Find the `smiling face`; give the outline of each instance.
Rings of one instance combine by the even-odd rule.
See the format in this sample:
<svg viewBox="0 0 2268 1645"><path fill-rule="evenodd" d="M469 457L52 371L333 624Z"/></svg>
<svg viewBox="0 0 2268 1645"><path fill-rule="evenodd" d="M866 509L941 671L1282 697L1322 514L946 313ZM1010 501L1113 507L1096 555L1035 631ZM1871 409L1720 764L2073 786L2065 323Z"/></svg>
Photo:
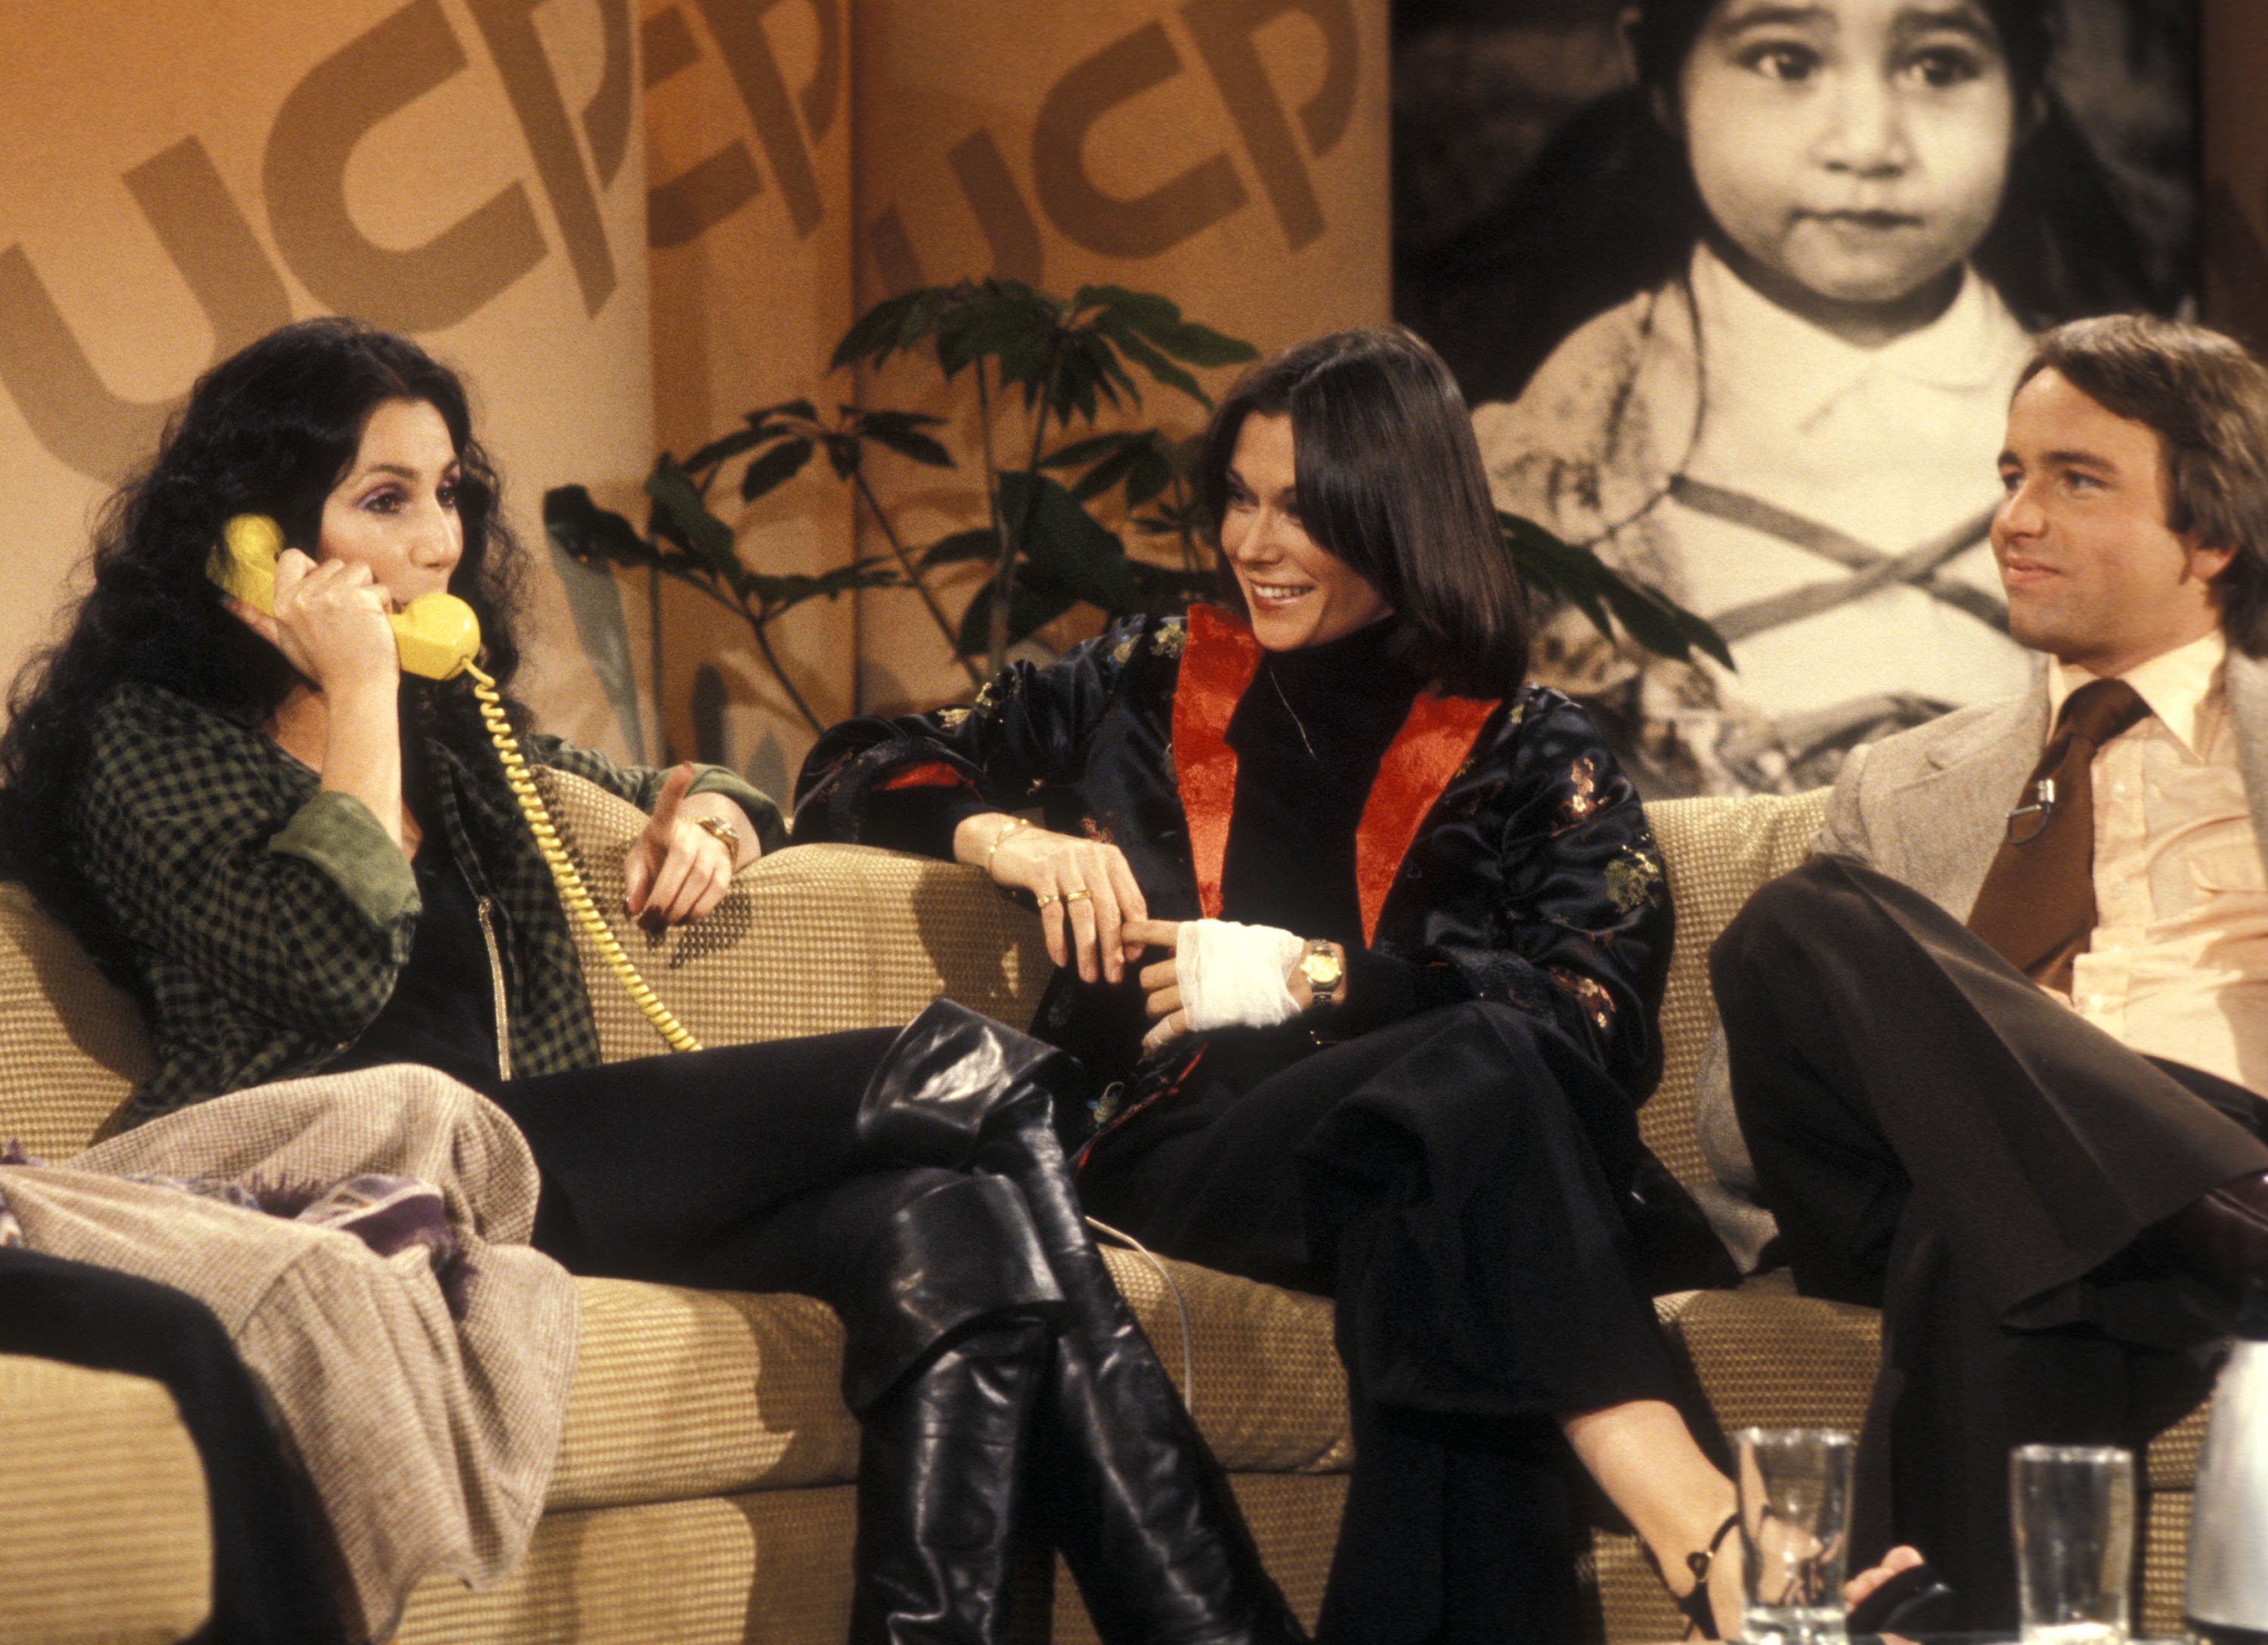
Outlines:
<svg viewBox="0 0 2268 1645"><path fill-rule="evenodd" d="M1720 0L1690 52L1679 78L1677 114L1697 188L1737 269L1769 297L1860 341L1870 314L1893 319L1911 307L1923 322L1951 295L1960 266L1986 232L1999 207L2018 122L2008 69L1991 20L1975 0Z"/></svg>
<svg viewBox="0 0 2268 1645"><path fill-rule="evenodd" d="M2112 413L2051 369L2037 373L2014 395L2000 468L2005 494L1992 522L1991 541L2009 601L2011 633L2021 643L2102 675L2117 675L2213 631L2220 620L2210 580L2228 564L2231 550L2202 546L2190 534L2176 534L2166 523L2167 476L2161 439L2147 424Z"/></svg>
<svg viewBox="0 0 2268 1645"><path fill-rule="evenodd" d="M463 526L456 505L460 459L440 411L424 401L391 400L379 404L365 424L356 455L323 503L317 557L365 564L398 608L425 594L446 591L463 552Z"/></svg>
<svg viewBox="0 0 2268 1645"><path fill-rule="evenodd" d="M1374 586L1313 540L1300 522L1297 496L1294 436L1289 415L1252 412L1240 426L1227 473L1226 502L1219 532L1221 549L1247 603L1256 638L1265 650L1282 651L1323 644L1348 634L1389 613L1390 608Z"/></svg>

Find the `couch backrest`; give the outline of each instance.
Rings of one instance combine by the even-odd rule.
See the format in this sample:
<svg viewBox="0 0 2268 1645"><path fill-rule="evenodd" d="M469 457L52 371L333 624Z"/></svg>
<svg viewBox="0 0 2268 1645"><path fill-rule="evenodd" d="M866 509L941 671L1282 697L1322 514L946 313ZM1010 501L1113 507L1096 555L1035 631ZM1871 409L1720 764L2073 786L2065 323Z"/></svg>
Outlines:
<svg viewBox="0 0 2268 1645"><path fill-rule="evenodd" d="M552 816L616 937L671 1008L704 1044L723 1044L903 1022L941 992L1020 1027L1028 1023L1049 970L1035 918L1002 898L976 870L861 847L793 847L755 866L704 921L653 939L623 917L622 859L645 816L606 791L564 772L538 771ZM21 883L0 882L0 1147L13 1139L34 1156L60 1161L87 1147L152 1064L148 1039L136 1004L99 974L73 937L39 907ZM661 1044L578 925L574 929L605 1056L610 1060L657 1053Z"/></svg>
<svg viewBox="0 0 2268 1645"><path fill-rule="evenodd" d="M859 847L791 847L742 875L725 902L700 924L653 940L622 918L622 856L644 816L615 797L570 775L540 773L555 819L618 937L667 1003L704 1043L723 1044L904 1022L940 992L1021 1027L1028 1023L1049 971L1035 918L999 896L976 870ZM136 1005L97 972L71 936L40 911L21 885L0 882L0 1144L13 1138L35 1156L63 1159L85 1147L151 1066L149 1047ZM1649 1147L1689 1183L1706 1179L1691 1118L1694 1071L1716 1021L1705 972L1706 948L1754 887L1799 861L1824 811L1824 790L1791 798L1675 800L1649 807L1678 914L1675 947L1662 1014L1664 1076L1640 1118ZM660 1044L579 930L576 934L608 1059L652 1054Z"/></svg>
<svg viewBox="0 0 2268 1645"><path fill-rule="evenodd" d="M44 911L20 882L0 882L0 1147L14 1140L33 1156L60 1161L85 1147L151 1067L151 1050L136 1001L101 976L74 937Z"/></svg>
<svg viewBox="0 0 2268 1645"><path fill-rule="evenodd" d="M703 1044L730 1044L906 1022L940 993L1020 1028L1028 1026L1050 970L1036 918L1006 899L975 868L861 846L790 846L741 874L724 902L701 921L657 938L631 928L621 915L624 851L647 819L616 797L563 773L545 772L555 819L593 895L622 942L663 1000ZM654 1054L661 1044L578 925L575 934L607 1059Z"/></svg>
<svg viewBox="0 0 2268 1645"><path fill-rule="evenodd" d="M1826 788L1789 797L1679 800L1648 805L1648 815L1665 858L1676 922L1674 954L1660 1017L1665 1058L1660 1084L1640 1113L1641 1130L1648 1145L1681 1179L1694 1184L1708 1179L1693 1125L1694 1073L1718 1020L1706 970L1708 948L1755 888L1800 863L1825 815Z"/></svg>

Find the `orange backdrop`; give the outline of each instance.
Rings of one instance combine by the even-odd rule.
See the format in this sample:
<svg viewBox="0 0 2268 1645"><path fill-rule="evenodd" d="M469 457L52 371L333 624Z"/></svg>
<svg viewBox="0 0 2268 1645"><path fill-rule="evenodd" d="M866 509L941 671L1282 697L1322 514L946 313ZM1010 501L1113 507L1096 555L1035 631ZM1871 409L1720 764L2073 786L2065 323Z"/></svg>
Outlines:
<svg viewBox="0 0 2268 1645"><path fill-rule="evenodd" d="M955 0L125 0L105 7L11 7L0 91L0 512L25 594L0 612L0 663L11 667L53 631L94 504L143 455L200 370L279 322L338 310L409 332L468 372L534 567L529 698L545 726L623 754L704 753L784 785L812 734L732 618L684 589L563 563L542 537L537 503L546 487L574 480L642 521L641 481L658 447L685 453L762 403L796 396L917 405L931 390L918 372L871 382L823 373L834 341L865 305L911 284L996 271L1061 291L1096 280L1166 291L1193 317L1271 349L1308 333L1388 316L1387 0L1081 0L1078 5ZM773 634L792 682L818 718L945 700L968 687L910 594L807 605ZM763 571L824 570L878 545L819 463L739 520L742 555ZM917 539L966 521L964 491L929 473L878 473ZM1145 409L1184 431L1202 411L1163 392Z"/></svg>
<svg viewBox="0 0 2268 1645"><path fill-rule="evenodd" d="M528 698L548 727L621 752L644 741L624 612L612 579L553 565L534 507L544 487L571 477L625 498L645 469L653 442L643 174L630 0L331 0L323 5L243 0L195 6L122 0L98 6L11 6L0 104L0 509L19 594L0 609L0 663L11 668L48 633L85 548L88 512L127 468L148 454L166 414L208 365L286 320L336 310L411 332L470 373L519 526L534 550Z"/></svg>

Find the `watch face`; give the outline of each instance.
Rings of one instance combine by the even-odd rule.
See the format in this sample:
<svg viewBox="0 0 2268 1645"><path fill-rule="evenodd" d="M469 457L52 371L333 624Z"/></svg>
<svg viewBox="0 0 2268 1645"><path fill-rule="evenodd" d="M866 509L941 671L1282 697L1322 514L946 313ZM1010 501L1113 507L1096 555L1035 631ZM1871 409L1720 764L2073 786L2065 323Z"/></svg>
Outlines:
<svg viewBox="0 0 2268 1645"><path fill-rule="evenodd" d="M1309 952L1300 960L1300 968L1313 992L1320 995L1335 992L1343 977L1344 967L1337 956L1327 950Z"/></svg>

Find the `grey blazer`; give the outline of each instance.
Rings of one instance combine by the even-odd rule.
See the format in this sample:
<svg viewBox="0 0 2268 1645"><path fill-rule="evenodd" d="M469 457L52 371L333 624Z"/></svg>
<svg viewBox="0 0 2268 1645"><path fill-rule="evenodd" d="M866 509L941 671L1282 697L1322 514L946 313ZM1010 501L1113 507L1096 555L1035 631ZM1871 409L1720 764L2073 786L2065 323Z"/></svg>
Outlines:
<svg viewBox="0 0 2268 1645"><path fill-rule="evenodd" d="M1852 751L1841 771L1812 852L1854 857L1919 891L1964 921L2045 740L2047 724L2043 675L2023 695L1966 709ZM1703 1153L1722 1190L1698 1195L1738 1261L1748 1269L1773 1228L1756 1199L1753 1169L1734 1112L1721 1027L1705 1052L1696 1076L1696 1125ZM2224 677L2257 842L2268 814L2268 661L2230 651Z"/></svg>

